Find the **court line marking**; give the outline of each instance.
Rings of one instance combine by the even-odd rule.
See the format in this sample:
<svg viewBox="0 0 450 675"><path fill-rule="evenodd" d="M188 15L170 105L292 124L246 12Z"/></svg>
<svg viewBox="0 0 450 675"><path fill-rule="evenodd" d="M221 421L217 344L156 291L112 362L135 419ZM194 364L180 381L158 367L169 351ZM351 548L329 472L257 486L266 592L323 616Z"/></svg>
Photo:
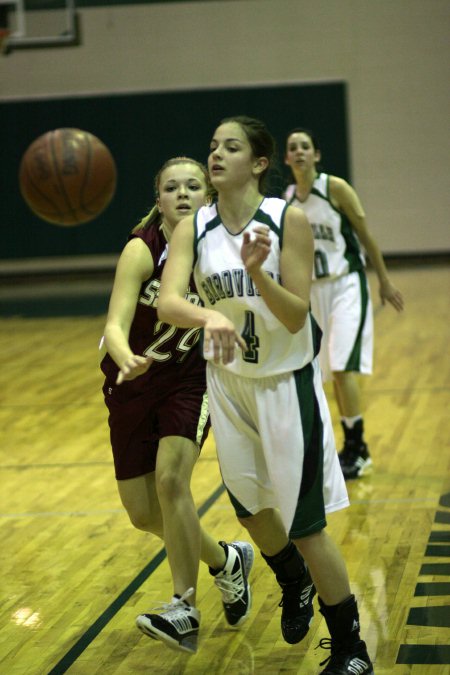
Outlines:
<svg viewBox="0 0 450 675"><path fill-rule="evenodd" d="M122 507L115 509L104 509L81 511L54 511L34 512L12 513L0 513L0 518L8 519L21 518L31 518L36 517L40 518L51 517L82 517L109 514L125 514L126 512ZM354 505L371 504L418 504L429 503L435 505L435 499L431 498L379 499L374 499L369 498L365 499L352 499L350 506ZM233 508L225 504L222 508L227 510Z"/></svg>
<svg viewBox="0 0 450 675"><path fill-rule="evenodd" d="M65 462L49 463L23 464L9 465L0 465L0 470L6 469L15 470L35 469L50 468L77 468L99 466L111 466L111 461L93 461L91 462L71 462L63 463Z"/></svg>
<svg viewBox="0 0 450 675"><path fill-rule="evenodd" d="M47 675L61 675L66 672L69 668L87 648L138 589L144 583L166 558L166 552L164 547L151 560L83 634L69 650L48 673ZM198 510L198 514L200 518L205 514L223 493L226 490L223 484L218 487L202 505Z"/></svg>

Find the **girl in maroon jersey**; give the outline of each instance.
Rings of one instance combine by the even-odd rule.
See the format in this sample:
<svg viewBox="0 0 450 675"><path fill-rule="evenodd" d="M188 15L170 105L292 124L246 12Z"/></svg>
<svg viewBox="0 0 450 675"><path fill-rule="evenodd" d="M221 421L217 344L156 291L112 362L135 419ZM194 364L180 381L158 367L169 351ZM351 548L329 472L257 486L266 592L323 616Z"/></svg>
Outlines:
<svg viewBox="0 0 450 675"><path fill-rule="evenodd" d="M253 560L253 549L247 542L218 543L201 528L190 487L192 471L210 427L206 390L205 363L197 344L200 334L198 329L178 328L158 320L157 307L161 275L167 257L168 243L178 222L208 201L212 190L206 169L196 161L183 156L166 161L155 179L156 204L146 217L134 228L118 262L104 335L107 352L100 365L106 377L103 390L109 413L109 424L116 476L120 497L133 525L137 528L157 535L164 541L173 580L174 596L161 613L140 614L136 620L138 627L149 636L163 641L171 647L190 653L196 652L200 615L194 604L200 558L207 563L222 594L225 615L229 624L235 626L244 622L250 609L250 589L247 579ZM200 304L192 277L185 294L191 303Z"/></svg>

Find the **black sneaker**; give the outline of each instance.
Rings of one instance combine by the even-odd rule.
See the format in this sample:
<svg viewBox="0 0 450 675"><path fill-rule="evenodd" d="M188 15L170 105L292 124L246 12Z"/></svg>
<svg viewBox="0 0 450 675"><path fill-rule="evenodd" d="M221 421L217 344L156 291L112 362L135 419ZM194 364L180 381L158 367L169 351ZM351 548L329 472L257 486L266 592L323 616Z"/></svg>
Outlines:
<svg viewBox="0 0 450 675"><path fill-rule="evenodd" d="M368 472L372 465L372 461L368 449L367 444L364 442L357 444L347 441L338 456L343 474L345 479L352 479L357 478Z"/></svg>
<svg viewBox="0 0 450 675"><path fill-rule="evenodd" d="M183 601L193 593L193 588L189 590L179 598L175 596L171 602L155 609L165 610L159 614L147 613L139 615L136 619L136 625L144 634L154 639L160 640L173 649L194 654L197 650L198 637L200 620L200 611Z"/></svg>
<svg viewBox="0 0 450 675"><path fill-rule="evenodd" d="M340 645L328 638L322 638L317 646L327 649L331 649L331 655L324 661L320 663L321 666L327 664L325 668L319 675L374 675L373 666L368 655L366 645L364 641L360 640L351 645Z"/></svg>
<svg viewBox="0 0 450 675"><path fill-rule="evenodd" d="M282 606L281 626L282 634L285 641L290 644L295 644L301 641L306 635L308 631L314 615L313 600L316 590L310 575L309 571L305 566L305 571L302 577L297 581L286 584L280 584L282 591L282 598L279 606Z"/></svg>
<svg viewBox="0 0 450 675"><path fill-rule="evenodd" d="M239 626L245 621L249 614L251 607L251 592L248 578L254 559L254 551L252 545L246 542L236 541L229 544L219 542L227 550L227 559L224 568L219 572L215 574L215 583L222 594L222 602L226 619L229 625L235 627Z"/></svg>

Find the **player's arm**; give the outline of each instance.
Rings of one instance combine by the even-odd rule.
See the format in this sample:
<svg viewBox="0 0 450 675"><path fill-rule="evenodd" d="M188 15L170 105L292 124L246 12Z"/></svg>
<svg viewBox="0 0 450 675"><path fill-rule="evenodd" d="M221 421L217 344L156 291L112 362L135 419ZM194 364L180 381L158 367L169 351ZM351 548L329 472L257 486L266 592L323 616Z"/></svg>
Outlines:
<svg viewBox="0 0 450 675"><path fill-rule="evenodd" d="M303 211L293 207L288 207L285 214L284 235L280 258L281 286L266 273L260 264L256 264L255 254L247 256L244 251L246 268L270 310L291 333L296 333L302 328L308 315L314 248L314 244L310 225ZM245 243L250 244L248 234Z"/></svg>
<svg viewBox="0 0 450 675"><path fill-rule="evenodd" d="M240 335L236 333L233 323L219 312L190 303L185 297L194 263L194 233L193 216L184 219L177 225L171 238L168 257L163 271L158 304L158 317L163 321L182 328L193 327L204 327L204 336L205 350L212 344L215 362L221 360L226 364L234 360L234 351L236 343L246 350L246 344Z"/></svg>
<svg viewBox="0 0 450 675"><path fill-rule="evenodd" d="M404 304L402 294L391 282L386 268L383 256L367 224L366 215L356 191L344 180L334 176L330 176L330 194L332 201L337 207L342 212L347 216L361 243L378 277L380 297L383 305L386 301L391 303L397 311L402 311Z"/></svg>
<svg viewBox="0 0 450 675"><path fill-rule="evenodd" d="M127 243L119 259L115 275L104 334L106 348L119 368L117 385L126 379L133 379L147 370L153 360L132 352L128 342L130 329L134 316L142 282L150 277L153 272L154 267L151 254L145 243L140 238L134 238Z"/></svg>

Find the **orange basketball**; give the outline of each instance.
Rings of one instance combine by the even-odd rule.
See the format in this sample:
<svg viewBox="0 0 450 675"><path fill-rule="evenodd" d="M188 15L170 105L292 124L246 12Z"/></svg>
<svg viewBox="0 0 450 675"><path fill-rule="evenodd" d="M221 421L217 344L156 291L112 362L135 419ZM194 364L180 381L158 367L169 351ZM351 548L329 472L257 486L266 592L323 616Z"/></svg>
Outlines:
<svg viewBox="0 0 450 675"><path fill-rule="evenodd" d="M114 194L116 186L116 168L114 160L108 148L95 136L89 132L73 128L60 128L43 134L30 145L22 157L19 174L19 179L21 194L32 211L41 218L56 225L72 226L88 222L98 216L109 204Z"/></svg>

